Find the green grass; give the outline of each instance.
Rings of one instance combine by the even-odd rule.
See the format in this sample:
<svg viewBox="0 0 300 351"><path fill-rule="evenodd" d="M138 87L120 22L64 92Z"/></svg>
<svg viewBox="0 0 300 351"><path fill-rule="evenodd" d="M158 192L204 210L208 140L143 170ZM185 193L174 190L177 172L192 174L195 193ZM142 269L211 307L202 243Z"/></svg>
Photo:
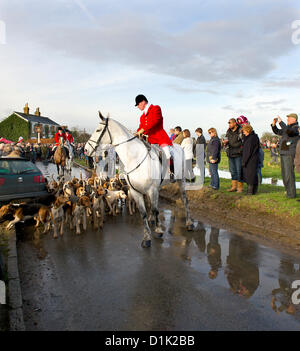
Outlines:
<svg viewBox="0 0 300 351"><path fill-rule="evenodd" d="M269 150L264 150L265 156L264 163L264 167L262 168L262 172L263 178L271 178L282 179L281 172L280 158L278 158L280 164L276 165L270 165L271 158ZM222 151L221 157L221 161L219 165L219 169L221 170L225 170L229 171L228 158L226 154L226 152ZM296 181L300 181L300 174L295 171L295 173Z"/></svg>
<svg viewBox="0 0 300 351"><path fill-rule="evenodd" d="M74 161L82 166L87 167L88 167L88 164L87 164L85 159L74 158Z"/></svg>
<svg viewBox="0 0 300 351"><path fill-rule="evenodd" d="M286 197L284 188L272 185L260 185L257 194L253 196L246 196L247 184L244 185L244 195L235 192L231 193L227 191L231 186L231 180L229 179L220 178L220 187L219 191L214 191L213 195L217 200L220 194L224 197L228 198L228 206L248 208L254 209L259 208L267 213L280 215L282 214L290 216L300 215L300 202L296 200L300 199L300 190L297 190L297 199L290 199ZM210 178L206 177L205 180L205 185L208 186L210 182Z"/></svg>

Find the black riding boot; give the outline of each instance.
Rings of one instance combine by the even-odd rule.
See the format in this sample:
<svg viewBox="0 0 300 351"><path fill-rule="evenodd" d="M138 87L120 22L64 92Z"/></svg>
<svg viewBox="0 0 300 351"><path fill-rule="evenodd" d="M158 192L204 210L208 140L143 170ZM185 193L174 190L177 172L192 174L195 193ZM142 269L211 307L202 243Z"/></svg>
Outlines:
<svg viewBox="0 0 300 351"><path fill-rule="evenodd" d="M64 147L66 153L66 157L69 159L70 158L69 153L69 149L66 147Z"/></svg>
<svg viewBox="0 0 300 351"><path fill-rule="evenodd" d="M176 182L175 178L174 169L174 163L172 155L169 161L169 164L170 178L171 183L175 183Z"/></svg>

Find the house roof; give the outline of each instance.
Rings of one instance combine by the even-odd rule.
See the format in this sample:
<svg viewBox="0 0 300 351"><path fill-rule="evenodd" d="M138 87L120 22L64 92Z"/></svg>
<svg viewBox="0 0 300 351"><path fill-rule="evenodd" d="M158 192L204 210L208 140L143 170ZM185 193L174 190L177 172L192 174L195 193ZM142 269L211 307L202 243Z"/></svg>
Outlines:
<svg viewBox="0 0 300 351"><path fill-rule="evenodd" d="M38 116L30 114L27 114L19 112L14 111L15 114L25 119L29 122L39 123L53 125L59 126L60 125L49 118L48 117Z"/></svg>

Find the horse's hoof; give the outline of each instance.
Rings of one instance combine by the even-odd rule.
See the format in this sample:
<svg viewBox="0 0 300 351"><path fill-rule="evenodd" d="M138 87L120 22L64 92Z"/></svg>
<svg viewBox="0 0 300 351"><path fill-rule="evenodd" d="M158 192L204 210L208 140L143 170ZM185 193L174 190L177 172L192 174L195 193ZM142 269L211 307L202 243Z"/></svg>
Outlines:
<svg viewBox="0 0 300 351"><path fill-rule="evenodd" d="M143 240L141 245L143 249L144 248L148 248L151 247L151 240Z"/></svg>

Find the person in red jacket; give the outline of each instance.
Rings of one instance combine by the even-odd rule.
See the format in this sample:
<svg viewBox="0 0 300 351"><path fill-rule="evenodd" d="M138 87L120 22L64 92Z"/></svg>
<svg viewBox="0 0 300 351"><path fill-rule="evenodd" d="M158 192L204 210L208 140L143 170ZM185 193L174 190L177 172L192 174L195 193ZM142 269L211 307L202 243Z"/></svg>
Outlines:
<svg viewBox="0 0 300 351"><path fill-rule="evenodd" d="M71 155L73 155L73 151L74 143L73 145L74 140L72 135L70 131L68 129L65 131L66 141L66 146L69 150Z"/></svg>
<svg viewBox="0 0 300 351"><path fill-rule="evenodd" d="M140 124L136 134L140 137L144 135L148 135L148 142L151 144L157 144L161 147L164 152L169 164L170 178L172 182L174 179L174 166L172 154L172 148L173 144L168 135L165 131L163 127L163 119L162 112L160 106L156 105L148 104L147 98L143 95L138 95L135 100L136 100L136 105L143 113L140 118Z"/></svg>
<svg viewBox="0 0 300 351"><path fill-rule="evenodd" d="M65 133L66 139L67 140L68 140L70 144L73 144L74 140L72 135L70 131L68 130L67 129Z"/></svg>
<svg viewBox="0 0 300 351"><path fill-rule="evenodd" d="M54 137L56 143L53 149L53 155L60 142L63 144L66 142L66 135L62 128L63 127L59 127L57 132ZM69 151L67 147L65 147L66 152L67 156L68 158L69 156Z"/></svg>
<svg viewBox="0 0 300 351"><path fill-rule="evenodd" d="M63 131L62 127L59 127L57 132L54 137L55 139L55 143L56 141L55 147L57 147L59 145L60 141L63 143L66 141L66 136L64 132Z"/></svg>

